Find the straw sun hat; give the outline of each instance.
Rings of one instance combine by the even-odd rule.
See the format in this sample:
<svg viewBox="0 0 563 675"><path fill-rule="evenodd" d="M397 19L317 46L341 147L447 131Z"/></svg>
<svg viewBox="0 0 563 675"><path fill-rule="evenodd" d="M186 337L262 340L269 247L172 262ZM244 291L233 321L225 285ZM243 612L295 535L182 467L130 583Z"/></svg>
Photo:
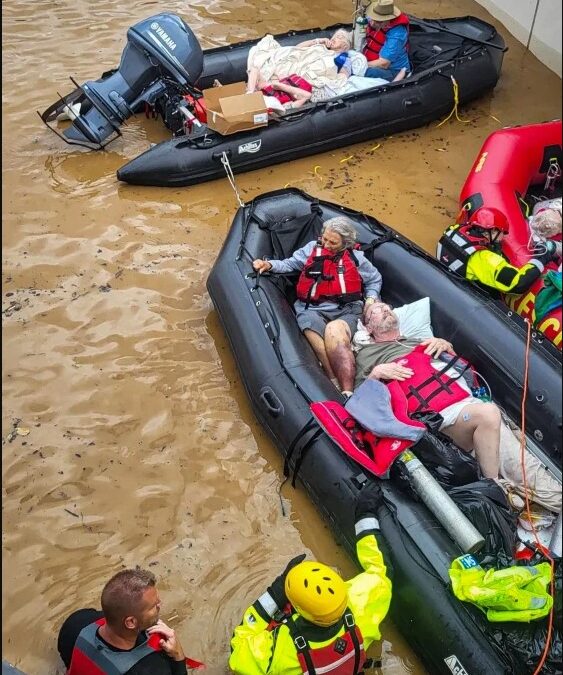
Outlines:
<svg viewBox="0 0 563 675"><path fill-rule="evenodd" d="M366 8L366 16L376 21L382 22L391 20L401 14L401 10L395 6L394 0L375 0Z"/></svg>

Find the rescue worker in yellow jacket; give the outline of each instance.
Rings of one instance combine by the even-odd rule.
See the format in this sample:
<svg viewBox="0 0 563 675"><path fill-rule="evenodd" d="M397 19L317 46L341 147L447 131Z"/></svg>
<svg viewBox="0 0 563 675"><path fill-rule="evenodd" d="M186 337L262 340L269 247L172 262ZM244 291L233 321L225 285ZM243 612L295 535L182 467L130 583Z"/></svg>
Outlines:
<svg viewBox="0 0 563 675"><path fill-rule="evenodd" d="M437 249L437 258L451 270L473 281L477 281L502 293L522 294L541 276L546 265L557 257L556 247L550 242L538 249L528 263L519 268L511 265L501 253L501 243L504 236L509 230L508 222L505 215L498 209L491 207L479 207L469 218L468 222L464 224L455 223L446 230L439 241Z"/></svg>
<svg viewBox="0 0 563 675"><path fill-rule="evenodd" d="M245 612L242 623L235 628L231 644L232 651L229 663L231 670L238 675L303 675L321 672L333 675L356 675L361 672L365 659L365 652L373 641L380 639L380 625L389 608L391 597L391 582L387 576L385 564L376 539L380 530L376 512L384 504L380 486L374 483L362 491L356 509L356 547L358 559L364 571L349 581L345 581L331 568L321 563L304 560L305 554L293 559L262 596Z"/></svg>

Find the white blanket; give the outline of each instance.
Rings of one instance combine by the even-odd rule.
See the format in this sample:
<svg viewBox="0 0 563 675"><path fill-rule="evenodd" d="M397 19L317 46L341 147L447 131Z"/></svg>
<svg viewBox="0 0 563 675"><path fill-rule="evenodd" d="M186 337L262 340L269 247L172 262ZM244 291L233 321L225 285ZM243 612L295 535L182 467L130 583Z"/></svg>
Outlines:
<svg viewBox="0 0 563 675"><path fill-rule="evenodd" d="M287 46L283 47L270 35L266 35L259 43L250 49L247 62L248 68L258 68L263 79L269 81L274 76L280 79L295 74L305 79L314 87L322 87L330 84L338 90L346 80L337 76L337 67L334 61L335 52L330 50L323 45L316 45L308 47Z"/></svg>

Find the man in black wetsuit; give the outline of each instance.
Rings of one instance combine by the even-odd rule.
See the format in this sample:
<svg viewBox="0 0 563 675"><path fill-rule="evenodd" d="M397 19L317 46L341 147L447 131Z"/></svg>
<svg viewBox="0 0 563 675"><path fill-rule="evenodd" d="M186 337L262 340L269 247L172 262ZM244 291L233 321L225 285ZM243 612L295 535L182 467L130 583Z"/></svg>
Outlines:
<svg viewBox="0 0 563 675"><path fill-rule="evenodd" d="M62 625L58 639L58 650L68 670L66 675L186 675L186 661L183 649L175 632L159 619L161 603L156 584L155 576L150 572L142 569L127 569L119 572L106 583L101 596L102 612L91 608L79 610L70 615Z"/></svg>

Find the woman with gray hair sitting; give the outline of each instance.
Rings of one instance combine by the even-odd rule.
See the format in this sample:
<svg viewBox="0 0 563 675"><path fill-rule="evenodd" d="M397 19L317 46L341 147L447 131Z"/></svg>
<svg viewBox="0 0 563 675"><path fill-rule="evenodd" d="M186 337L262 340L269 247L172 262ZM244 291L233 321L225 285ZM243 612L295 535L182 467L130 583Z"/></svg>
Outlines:
<svg viewBox="0 0 563 675"><path fill-rule="evenodd" d="M252 266L258 273L269 272L284 274L296 271L301 272L297 285L297 299L295 303L296 319L300 329L308 340L327 374L344 395L348 396L352 393L355 375L355 361L351 346L351 340L355 332L364 307L374 303L379 297L382 284L381 274L367 259L362 251L355 248L356 232L350 220L342 215L326 220L318 241L311 241L284 260L255 259Z"/></svg>

